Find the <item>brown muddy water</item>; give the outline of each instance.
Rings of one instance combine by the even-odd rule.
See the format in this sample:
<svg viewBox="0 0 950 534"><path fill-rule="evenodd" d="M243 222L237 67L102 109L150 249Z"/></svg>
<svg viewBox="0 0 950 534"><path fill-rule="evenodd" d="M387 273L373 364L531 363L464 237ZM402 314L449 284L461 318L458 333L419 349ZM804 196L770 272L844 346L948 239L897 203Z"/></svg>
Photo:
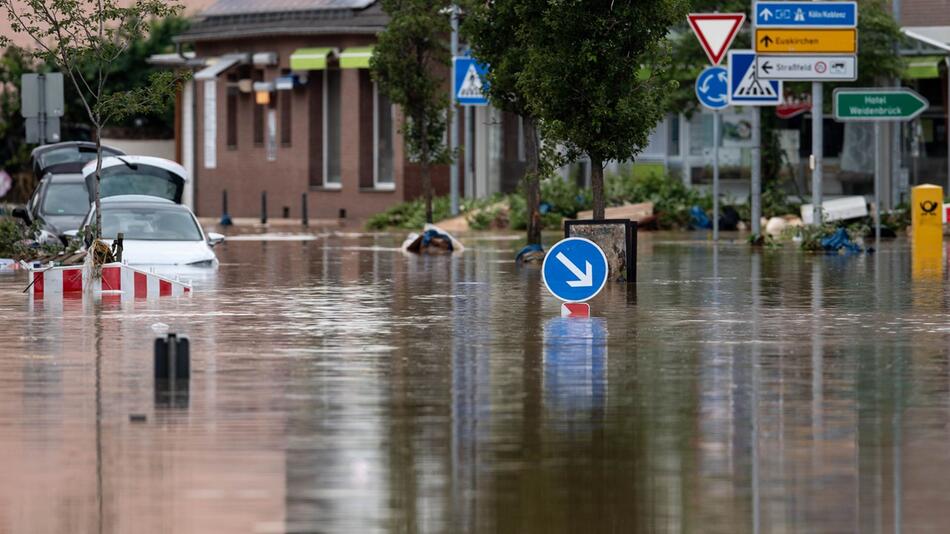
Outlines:
<svg viewBox="0 0 950 534"><path fill-rule="evenodd" d="M950 524L950 303L945 276L915 280L906 242L888 243L875 256L806 256L790 248L752 252L740 241L713 246L701 239L641 233L636 290L610 284L593 302L592 320L560 319L558 302L543 289L537 269L517 269L512 261L518 240L472 238L461 257L408 258L397 250L400 235L330 235L311 241L233 241L219 247L219 271L196 275L194 296L127 303L76 300L30 302L24 272L0 275L0 533L612 532L945 532ZM157 395L152 375L152 342L164 326L191 338L193 371L186 395Z"/></svg>

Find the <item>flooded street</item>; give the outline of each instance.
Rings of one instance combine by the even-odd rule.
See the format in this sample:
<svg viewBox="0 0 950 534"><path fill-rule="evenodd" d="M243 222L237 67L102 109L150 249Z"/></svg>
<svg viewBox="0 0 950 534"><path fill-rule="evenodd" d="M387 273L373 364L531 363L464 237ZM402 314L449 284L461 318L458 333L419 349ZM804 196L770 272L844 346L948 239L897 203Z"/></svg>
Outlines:
<svg viewBox="0 0 950 534"><path fill-rule="evenodd" d="M942 532L950 522L950 297L943 277L915 279L906 241L888 242L873 256L811 256L786 247L752 252L742 239L716 247L697 236L640 233L637 287L610 284L592 302L592 319L561 319L558 302L543 289L538 268L517 269L512 259L522 242L497 236L466 239L465 253L456 257L408 257L397 249L403 235L325 235L313 240L233 240L215 249L222 263L216 273L196 272L194 295L142 301L30 301L26 273L0 273L0 533L627 532ZM192 378L186 391L155 391L151 344L166 326L191 339Z"/></svg>

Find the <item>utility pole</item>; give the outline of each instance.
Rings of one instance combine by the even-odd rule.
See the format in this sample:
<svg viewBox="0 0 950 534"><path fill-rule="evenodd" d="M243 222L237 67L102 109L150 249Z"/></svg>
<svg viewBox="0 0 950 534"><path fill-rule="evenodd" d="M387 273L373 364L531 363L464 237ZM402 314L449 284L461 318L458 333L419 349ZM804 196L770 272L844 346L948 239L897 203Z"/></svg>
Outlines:
<svg viewBox="0 0 950 534"><path fill-rule="evenodd" d="M450 92L450 133L449 137L452 160L450 167L450 211L453 216L459 214L459 180L458 163L455 158L457 153L459 144L458 131L459 126L455 91L454 87L456 75L456 65L455 59L458 53L459 7L454 4L451 8L451 40L450 45L452 58Z"/></svg>

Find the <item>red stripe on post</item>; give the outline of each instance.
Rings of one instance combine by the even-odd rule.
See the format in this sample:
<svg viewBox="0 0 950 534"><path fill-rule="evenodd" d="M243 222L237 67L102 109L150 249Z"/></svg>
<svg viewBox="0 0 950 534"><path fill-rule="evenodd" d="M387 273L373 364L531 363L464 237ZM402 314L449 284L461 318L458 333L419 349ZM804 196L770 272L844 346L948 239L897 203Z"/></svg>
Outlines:
<svg viewBox="0 0 950 534"><path fill-rule="evenodd" d="M101 289L104 291L117 291L121 290L121 267L104 267L102 271L102 280Z"/></svg>
<svg viewBox="0 0 950 534"><path fill-rule="evenodd" d="M63 283L63 293L78 292L83 292L83 284L82 269L65 269L62 271Z"/></svg>
<svg viewBox="0 0 950 534"><path fill-rule="evenodd" d="M159 279L159 296L170 296L172 293L172 286L170 282Z"/></svg>
<svg viewBox="0 0 950 534"><path fill-rule="evenodd" d="M44 272L33 272L33 285L34 295L42 295L44 292Z"/></svg>
<svg viewBox="0 0 950 534"><path fill-rule="evenodd" d="M585 318L590 317L590 306L586 303L562 303L561 315L562 317L577 318Z"/></svg>
<svg viewBox="0 0 950 534"><path fill-rule="evenodd" d="M148 288L147 277L144 273L134 272L134 298L147 298L148 294Z"/></svg>

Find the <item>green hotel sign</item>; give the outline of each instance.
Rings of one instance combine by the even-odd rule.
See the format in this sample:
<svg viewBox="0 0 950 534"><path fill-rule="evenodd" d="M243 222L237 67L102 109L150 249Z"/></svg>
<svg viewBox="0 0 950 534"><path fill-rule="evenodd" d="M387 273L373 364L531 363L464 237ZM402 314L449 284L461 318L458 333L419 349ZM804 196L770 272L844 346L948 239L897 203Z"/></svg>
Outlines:
<svg viewBox="0 0 950 534"><path fill-rule="evenodd" d="M835 119L839 121L904 121L912 119L918 116L929 107L929 102L922 96L910 89L904 88L889 89L885 88L852 89L839 88L834 91L833 98Z"/></svg>

